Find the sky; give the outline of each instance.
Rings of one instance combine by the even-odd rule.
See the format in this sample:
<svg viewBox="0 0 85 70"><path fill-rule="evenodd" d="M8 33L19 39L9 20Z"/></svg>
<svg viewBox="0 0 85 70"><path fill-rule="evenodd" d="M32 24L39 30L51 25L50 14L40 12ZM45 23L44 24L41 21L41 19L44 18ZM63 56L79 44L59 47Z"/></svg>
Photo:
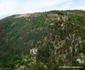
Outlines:
<svg viewBox="0 0 85 70"><path fill-rule="evenodd" d="M0 18L4 18L4 17L16 14L31 13L37 12L41 12L53 10L75 10L73 9L81 10L85 10L85 0L0 0Z"/></svg>

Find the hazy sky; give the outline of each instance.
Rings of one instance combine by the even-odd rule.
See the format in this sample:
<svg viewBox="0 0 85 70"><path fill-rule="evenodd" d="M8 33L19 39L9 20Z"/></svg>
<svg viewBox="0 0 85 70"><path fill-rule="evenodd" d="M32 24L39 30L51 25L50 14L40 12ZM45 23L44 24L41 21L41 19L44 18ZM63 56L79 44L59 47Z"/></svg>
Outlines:
<svg viewBox="0 0 85 70"><path fill-rule="evenodd" d="M39 12L43 11L56 10L68 10L72 9L70 10L75 9L80 9L85 10L85 0L0 0L0 18L2 18L6 16L15 14L26 13Z"/></svg>

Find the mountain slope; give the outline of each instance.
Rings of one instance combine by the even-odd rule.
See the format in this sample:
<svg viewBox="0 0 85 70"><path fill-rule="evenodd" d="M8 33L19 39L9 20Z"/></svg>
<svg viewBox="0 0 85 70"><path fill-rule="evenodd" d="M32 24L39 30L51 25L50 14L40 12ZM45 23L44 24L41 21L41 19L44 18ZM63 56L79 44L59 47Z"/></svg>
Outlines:
<svg viewBox="0 0 85 70"><path fill-rule="evenodd" d="M43 12L43 13L24 14L15 15L5 18L1 20L0 21L0 68L1 68L0 70L17 70L22 68L28 70L36 70L40 69L45 70L52 70L59 69L59 66L83 66L85 65L84 61L85 61L85 24L85 11L77 10L69 11L71 10L65 11L58 11L54 10L56 11Z"/></svg>

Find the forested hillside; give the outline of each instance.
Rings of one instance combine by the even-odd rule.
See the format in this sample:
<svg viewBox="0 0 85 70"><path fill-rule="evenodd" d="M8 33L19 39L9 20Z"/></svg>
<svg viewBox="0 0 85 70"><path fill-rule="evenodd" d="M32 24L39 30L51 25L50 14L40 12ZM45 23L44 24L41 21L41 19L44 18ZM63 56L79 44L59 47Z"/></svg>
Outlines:
<svg viewBox="0 0 85 70"><path fill-rule="evenodd" d="M85 33L85 11L79 10L75 10L59 11L55 10L53 11L44 12L40 13L33 13L25 14L13 15L0 20L0 70L60 70L63 68L58 68L61 66L72 66L81 67L79 68L69 68L71 69L64 68L62 69L65 70L75 70L73 69L80 70L85 70Z"/></svg>

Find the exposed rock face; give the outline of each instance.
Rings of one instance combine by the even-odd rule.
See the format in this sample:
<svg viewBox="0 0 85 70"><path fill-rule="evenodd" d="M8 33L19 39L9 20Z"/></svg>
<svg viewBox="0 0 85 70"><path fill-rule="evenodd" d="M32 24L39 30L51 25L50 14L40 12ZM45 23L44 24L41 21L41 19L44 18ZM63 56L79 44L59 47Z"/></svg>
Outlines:
<svg viewBox="0 0 85 70"><path fill-rule="evenodd" d="M21 67L17 70L26 70L25 66L19 66Z"/></svg>
<svg viewBox="0 0 85 70"><path fill-rule="evenodd" d="M34 49L30 49L30 53L31 55L35 55L37 52L37 48L32 48Z"/></svg>
<svg viewBox="0 0 85 70"><path fill-rule="evenodd" d="M20 14L20 15L13 17L15 18L19 18L28 17L32 15L30 14Z"/></svg>
<svg viewBox="0 0 85 70"><path fill-rule="evenodd" d="M69 20L68 19L68 17L66 16L62 16L62 20L65 21Z"/></svg>
<svg viewBox="0 0 85 70"><path fill-rule="evenodd" d="M78 63L83 64L84 62L84 60L83 60L79 58L77 59Z"/></svg>

